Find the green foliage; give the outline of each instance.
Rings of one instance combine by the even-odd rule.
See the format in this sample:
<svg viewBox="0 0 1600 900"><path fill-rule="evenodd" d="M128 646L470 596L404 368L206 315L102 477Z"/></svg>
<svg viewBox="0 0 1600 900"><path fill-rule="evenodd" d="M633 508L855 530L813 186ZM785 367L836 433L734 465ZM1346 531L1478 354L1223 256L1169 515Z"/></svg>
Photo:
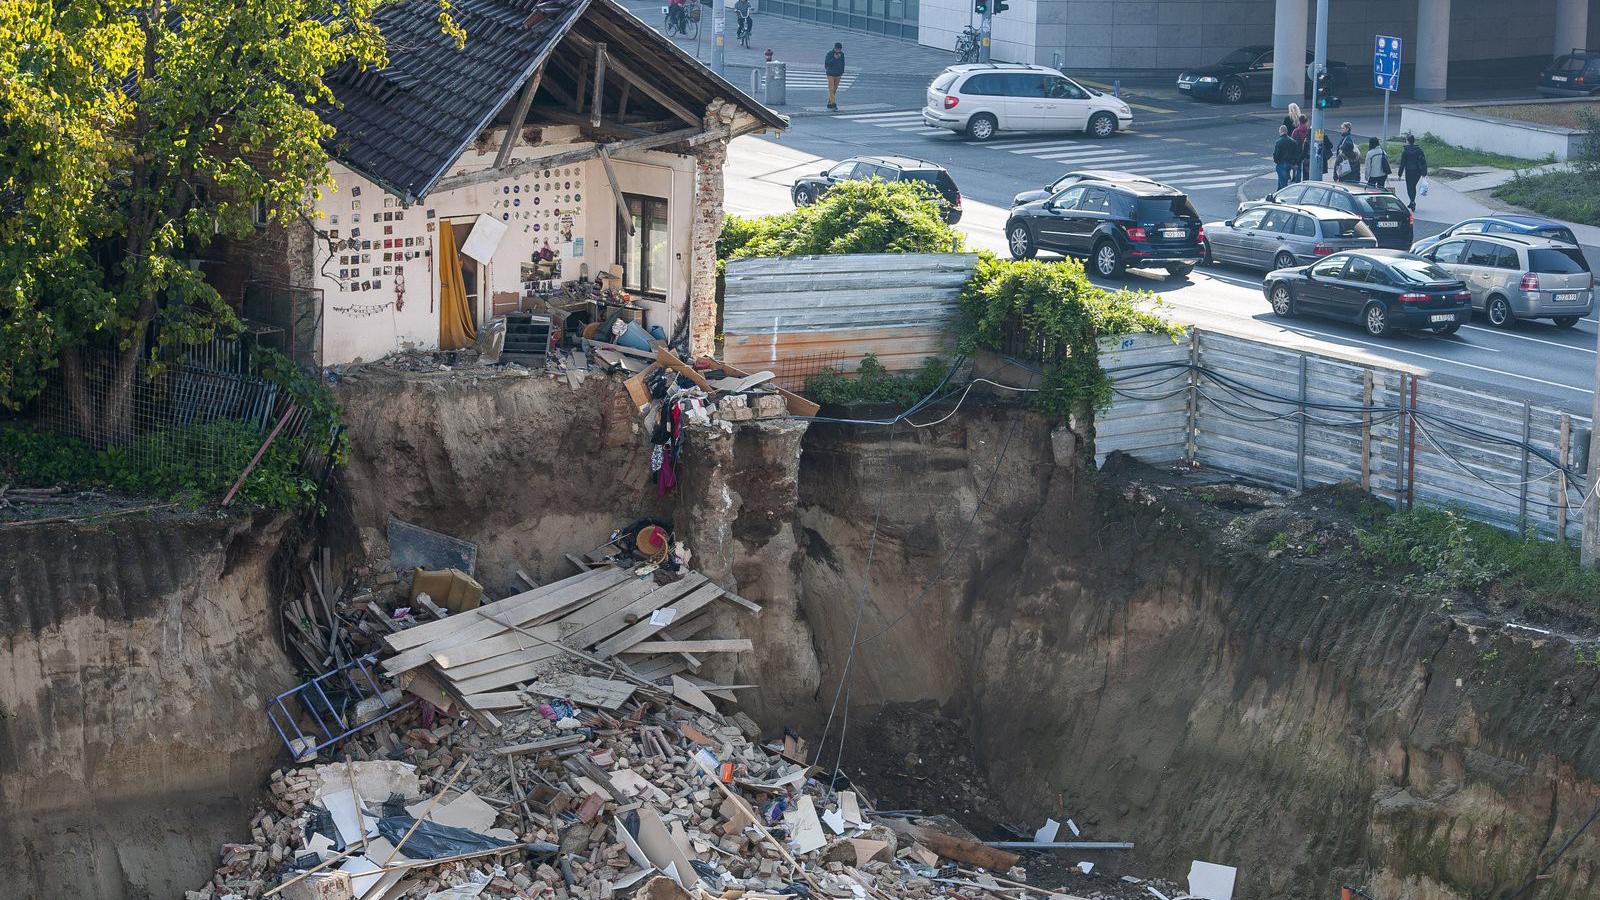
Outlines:
<svg viewBox="0 0 1600 900"><path fill-rule="evenodd" d="M783 213L756 218L727 216L717 247L719 260L759 257L877 253L943 253L962 249L963 238L941 219L936 190L919 181L889 182L876 179L844 182L832 187L817 203Z"/></svg>
<svg viewBox="0 0 1600 900"><path fill-rule="evenodd" d="M95 480L99 473L100 459L93 447L86 442L77 439L10 425L0 426L0 482L32 487L45 487L60 483L75 483Z"/></svg>
<svg viewBox="0 0 1600 900"><path fill-rule="evenodd" d="M1443 166L1486 166L1505 169L1518 169L1533 166L1550 160L1536 160L1493 153L1450 144L1430 133L1417 137L1417 145L1425 152L1430 170ZM1393 165L1397 165L1404 145L1403 138L1397 138L1384 145Z"/></svg>
<svg viewBox="0 0 1600 900"><path fill-rule="evenodd" d="M929 357L917 371L898 375L888 372L875 355L868 353L852 376L830 368L806 381L806 394L820 404L881 403L905 407L917 402L937 389L949 371L949 363Z"/></svg>
<svg viewBox="0 0 1600 900"><path fill-rule="evenodd" d="M1290 538L1287 532L1280 531L1271 536L1267 546L1269 551L1280 553L1287 551L1290 547Z"/></svg>
<svg viewBox="0 0 1600 900"><path fill-rule="evenodd" d="M1577 549L1565 541L1546 541L1531 535L1515 535L1469 519L1455 511L1419 507L1410 511L1392 512L1378 520L1372 528L1355 533L1358 545L1366 557L1377 564L1413 569L1426 589L1476 591L1496 581L1524 587L1543 599L1588 604L1600 601L1600 572L1582 566Z"/></svg>
<svg viewBox="0 0 1600 900"><path fill-rule="evenodd" d="M1582 108L1577 113L1581 128L1586 131L1579 145L1578 154L1571 162L1576 171L1590 180L1600 179L1600 114L1589 108Z"/></svg>
<svg viewBox="0 0 1600 900"><path fill-rule="evenodd" d="M281 223L298 218L328 178L327 144L334 135L315 110L334 99L325 76L342 66L375 67L385 63L383 39L372 17L382 0L154 0L130 5L99 0L8 0L0 5L0 404L15 407L41 390L45 372L61 363L69 381L82 380L75 351L88 346L118 350L119 391L94 410L74 410L81 420L120 426L132 373L152 325L164 345L203 341L237 323L233 313L190 261L219 235L237 238L253 235L252 210L261 201ZM441 29L459 42L463 36L440 0Z"/></svg>
<svg viewBox="0 0 1600 900"><path fill-rule="evenodd" d="M1510 204L1560 220L1590 225L1600 225L1600 170L1592 174L1565 170L1534 174L1521 174L1493 190L1493 196Z"/></svg>
<svg viewBox="0 0 1600 900"><path fill-rule="evenodd" d="M1108 291L1091 283L1079 261L1005 260L983 253L976 272L961 291L961 332L957 348L968 354L980 348L1001 349L1011 328L1018 328L1045 367L1044 378L1034 402L1041 411L1056 415L1081 414L1108 406L1112 399L1111 383L1099 364L1099 340L1143 332L1178 336L1183 329L1160 315L1154 298L1126 290Z"/></svg>

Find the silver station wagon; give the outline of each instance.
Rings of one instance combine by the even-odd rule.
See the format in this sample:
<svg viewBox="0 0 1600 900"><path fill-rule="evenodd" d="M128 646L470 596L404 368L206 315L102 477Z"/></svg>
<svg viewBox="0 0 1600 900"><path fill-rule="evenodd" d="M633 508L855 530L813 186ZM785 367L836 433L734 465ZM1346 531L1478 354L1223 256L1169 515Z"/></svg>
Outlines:
<svg viewBox="0 0 1600 900"><path fill-rule="evenodd" d="M1237 264L1268 271L1302 265L1343 250L1374 248L1377 244L1374 234L1361 218L1350 212L1321 207L1303 206L1257 206L1240 212L1233 220L1205 224L1207 262Z"/></svg>
<svg viewBox="0 0 1600 900"><path fill-rule="evenodd" d="M1420 254L1465 282L1472 295L1472 304L1494 327L1511 328L1520 319L1551 319L1560 327L1571 327L1593 311L1594 278L1581 249L1566 243L1530 236L1475 234L1447 239Z"/></svg>

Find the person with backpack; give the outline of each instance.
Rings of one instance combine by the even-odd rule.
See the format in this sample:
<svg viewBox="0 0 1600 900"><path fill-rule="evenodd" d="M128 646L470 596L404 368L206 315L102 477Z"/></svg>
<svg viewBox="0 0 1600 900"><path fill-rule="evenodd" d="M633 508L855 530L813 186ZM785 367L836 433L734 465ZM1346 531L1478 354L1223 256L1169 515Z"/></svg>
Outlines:
<svg viewBox="0 0 1600 900"><path fill-rule="evenodd" d="M1364 167L1364 174L1367 185L1375 187L1386 187L1386 180L1391 171L1390 163L1377 137L1370 137Z"/></svg>
<svg viewBox="0 0 1600 900"><path fill-rule="evenodd" d="M1341 135L1337 150L1337 161L1334 165L1335 180L1350 183L1358 182L1361 176L1362 160L1353 136L1351 123L1343 122L1340 129Z"/></svg>
<svg viewBox="0 0 1600 900"><path fill-rule="evenodd" d="M1418 193L1418 185L1421 179L1427 175L1427 161L1423 150L1418 146L1414 135L1407 134L1399 166L1399 174L1404 178L1407 188L1409 201L1408 206L1411 211L1415 212Z"/></svg>

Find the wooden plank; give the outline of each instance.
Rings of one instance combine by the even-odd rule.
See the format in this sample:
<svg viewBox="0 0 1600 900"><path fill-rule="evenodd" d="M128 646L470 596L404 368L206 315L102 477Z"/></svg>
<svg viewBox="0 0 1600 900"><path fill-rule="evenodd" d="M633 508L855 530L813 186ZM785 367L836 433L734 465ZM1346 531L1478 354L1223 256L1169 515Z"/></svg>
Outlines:
<svg viewBox="0 0 1600 900"><path fill-rule="evenodd" d="M590 126L598 129L601 124L607 61L606 43L596 41L594 55L595 76L593 87L593 95L590 112Z"/></svg>
<svg viewBox="0 0 1600 900"><path fill-rule="evenodd" d="M585 572L594 568L594 565L580 557L570 553L565 553L564 557L568 562L572 563L579 572Z"/></svg>
<svg viewBox="0 0 1600 900"><path fill-rule="evenodd" d="M646 379L661 367L652 362L644 371L630 377L624 381L624 386L628 393L636 412L642 411L651 401L648 389L645 383Z"/></svg>
<svg viewBox="0 0 1600 900"><path fill-rule="evenodd" d="M594 652L598 657L607 658L650 637L666 626L654 625L647 618L596 645ZM723 593L723 589L713 583L706 583L670 606L676 612L674 619L682 618L712 602Z"/></svg>
<svg viewBox="0 0 1600 900"><path fill-rule="evenodd" d="M714 395L718 391L702 374L691 365L684 362L665 348L657 347L656 352L656 363L669 368L689 378L691 382L706 392L708 396Z"/></svg>
<svg viewBox="0 0 1600 900"><path fill-rule="evenodd" d="M628 618L648 620L649 614L678 600L706 583L705 576L692 572L676 582L661 586L637 598L627 606L614 609L604 616L565 636L564 641L573 647L586 648L601 641L629 625Z"/></svg>
<svg viewBox="0 0 1600 900"><path fill-rule="evenodd" d="M483 675L515 667L526 666L546 661L562 654L555 646L540 644L524 637L524 649L510 651L473 662L457 665L442 671L444 676L453 682L458 683Z"/></svg>
<svg viewBox="0 0 1600 900"><path fill-rule="evenodd" d="M582 641L581 636L598 623L620 614L631 608L642 599L658 592L661 588L648 578L635 578L634 580L611 590L577 612L562 618L561 623L564 627L563 639L569 646L582 647L594 641Z"/></svg>
<svg viewBox="0 0 1600 900"><path fill-rule="evenodd" d="M677 674L685 671L690 667L681 657L664 655L634 663L634 672L645 680L653 682L668 675Z"/></svg>
<svg viewBox="0 0 1600 900"><path fill-rule="evenodd" d="M799 395L778 387L778 392L787 399L788 414L798 416L815 416L821 410L819 405ZM728 362L720 362L713 360L714 364L728 374L738 377L749 377L749 373Z"/></svg>
<svg viewBox="0 0 1600 900"><path fill-rule="evenodd" d="M753 643L747 639L713 639L709 640L684 640L644 641L620 652L631 654L743 652L753 650Z"/></svg>
<svg viewBox="0 0 1600 900"><path fill-rule="evenodd" d="M561 610L582 602L602 590L632 576L625 571L613 569L585 575L596 575L581 582L576 578L568 580L563 588L506 610L493 609L493 604L453 616L437 624L456 623L458 627L422 645L407 650L381 663L384 670L392 674L411 669L431 661L432 654L446 648L471 643L500 634L506 629L493 620L503 618L518 625L534 620L552 610Z"/></svg>
<svg viewBox="0 0 1600 900"><path fill-rule="evenodd" d="M391 650L400 651L419 646L461 627L479 617L471 615L464 615L440 621L424 623L385 638L385 643ZM600 577L592 572L576 576L485 604L480 607L497 615L503 615L528 602L539 600L578 584L583 584ZM604 589L597 585L596 590Z"/></svg>
<svg viewBox="0 0 1600 900"><path fill-rule="evenodd" d="M554 750L586 743L588 739L585 735L577 733L554 736L524 743L498 748L495 752L504 755L515 755L536 752L543 750Z"/></svg>
<svg viewBox="0 0 1600 900"><path fill-rule="evenodd" d="M526 84L519 98L505 136L494 160L493 167L497 169L504 167L509 160L522 130L528 111L539 88L545 66L540 65Z"/></svg>
<svg viewBox="0 0 1600 900"><path fill-rule="evenodd" d="M483 710L519 708L523 706L527 696L519 691L470 694L463 697L464 702L473 709Z"/></svg>
<svg viewBox="0 0 1600 900"><path fill-rule="evenodd" d="M536 646L535 642L524 636L511 631L506 633L467 644L444 648L431 654L434 663L451 674L447 670ZM529 629L546 640L557 640L561 637L559 625L548 624Z"/></svg>
<svg viewBox="0 0 1600 900"><path fill-rule="evenodd" d="M722 598L751 612L759 615L763 609L760 605L742 597L731 591L725 589Z"/></svg>
<svg viewBox="0 0 1600 900"><path fill-rule="evenodd" d="M696 708L714 715L718 715L718 710L707 695L696 686L679 675L672 675L672 694L678 699Z"/></svg>
<svg viewBox="0 0 1600 900"><path fill-rule="evenodd" d="M510 685L522 682L529 682L548 671L548 665L543 663L534 663L506 669L467 679L456 683L456 689L464 694L487 692Z"/></svg>

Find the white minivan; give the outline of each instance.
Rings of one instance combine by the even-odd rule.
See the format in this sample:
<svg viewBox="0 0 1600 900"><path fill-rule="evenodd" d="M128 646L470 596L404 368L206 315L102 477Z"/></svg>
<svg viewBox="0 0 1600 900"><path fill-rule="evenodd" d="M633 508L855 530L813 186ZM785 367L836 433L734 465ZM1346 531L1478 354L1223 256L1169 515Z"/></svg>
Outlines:
<svg viewBox="0 0 1600 900"><path fill-rule="evenodd" d="M929 87L923 115L924 125L963 133L978 141L986 141L1000 131L1081 131L1103 139L1132 124L1131 108L1118 98L1087 88L1049 67L1025 64L978 63L951 66L939 74Z"/></svg>

